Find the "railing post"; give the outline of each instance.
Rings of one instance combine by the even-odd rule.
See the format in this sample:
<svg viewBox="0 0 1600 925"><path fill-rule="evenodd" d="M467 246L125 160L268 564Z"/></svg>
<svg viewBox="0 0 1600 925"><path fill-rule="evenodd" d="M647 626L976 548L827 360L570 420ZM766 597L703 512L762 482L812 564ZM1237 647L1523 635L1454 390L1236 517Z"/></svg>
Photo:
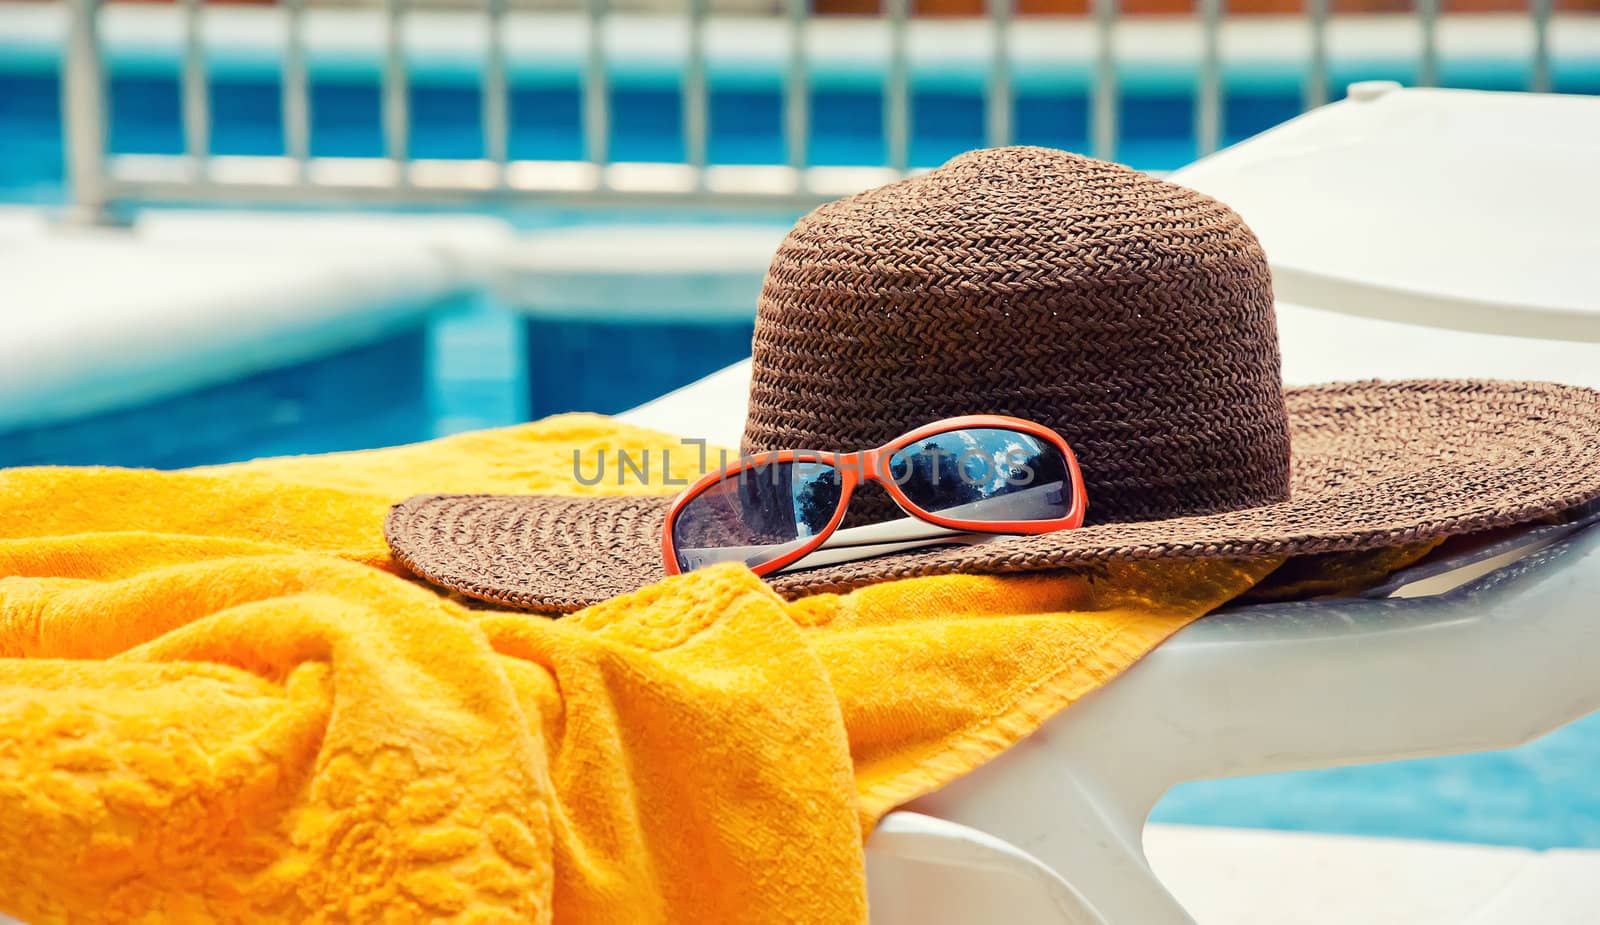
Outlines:
<svg viewBox="0 0 1600 925"><path fill-rule="evenodd" d="M68 0L69 26L62 73L62 97L64 140L67 153L67 173L75 219L85 223L108 224L108 187L106 173L106 86L98 34L98 14L101 0Z"/></svg>
<svg viewBox="0 0 1600 925"><path fill-rule="evenodd" d="M504 184L506 167L509 157L509 83L505 33L507 0L486 0L487 53L482 76L482 120L485 158L495 165L497 182Z"/></svg>
<svg viewBox="0 0 1600 925"><path fill-rule="evenodd" d="M204 8L202 0L181 0L184 22L184 47L181 71L182 125L186 151L197 179L205 179L206 161L210 154L211 112L203 30Z"/></svg>
<svg viewBox="0 0 1600 925"><path fill-rule="evenodd" d="M604 35L608 13L607 0L584 0L588 16L587 50L583 91L583 121L585 158L592 164L603 167L610 162L610 98L607 50Z"/></svg>
<svg viewBox="0 0 1600 925"><path fill-rule="evenodd" d="M1304 87L1302 109L1311 110L1327 103L1329 94L1328 80L1327 24L1330 0L1307 0L1306 7L1310 44L1306 81Z"/></svg>
<svg viewBox="0 0 1600 925"><path fill-rule="evenodd" d="M1223 85L1220 48L1220 34L1224 0L1199 0L1202 29L1202 44L1195 116L1195 133L1197 141L1197 155L1203 157L1216 151L1221 143L1223 128Z"/></svg>
<svg viewBox="0 0 1600 925"><path fill-rule="evenodd" d="M395 165L397 184L404 187L409 182L410 134L410 95L405 43L406 0L385 0L385 52L382 69L382 98L381 115L383 127L385 154Z"/></svg>
<svg viewBox="0 0 1600 925"><path fill-rule="evenodd" d="M1010 41L1011 23L1014 13L1014 0L988 0L988 10L994 46L987 87L986 112L986 143L993 147L1008 145L1012 143L1014 100L1010 54Z"/></svg>
<svg viewBox="0 0 1600 925"><path fill-rule="evenodd" d="M285 155L294 162L297 177L303 181L307 174L307 164L310 154L310 130L311 110L308 67L305 44L305 0L282 0L285 18L285 49L282 67L282 90L281 105Z"/></svg>
<svg viewBox="0 0 1600 925"><path fill-rule="evenodd" d="M903 174L909 169L911 124L910 80L907 44L907 32L912 0L884 0L889 42L888 70L884 87L884 131L886 155L889 167Z"/></svg>
<svg viewBox="0 0 1600 925"><path fill-rule="evenodd" d="M696 171L696 183L703 183L708 162L709 134L709 91L706 60L705 35L708 0L688 0L686 23L688 34L688 52L682 79L682 128L685 159Z"/></svg>
<svg viewBox="0 0 1600 925"><path fill-rule="evenodd" d="M1416 85L1420 87L1431 87L1437 85L1439 77L1438 42L1437 30L1440 7L1440 0L1417 0L1417 10L1421 33Z"/></svg>
<svg viewBox="0 0 1600 925"><path fill-rule="evenodd" d="M1095 53L1089 125L1090 151L1094 157L1106 160L1115 160L1118 145L1120 94L1114 44L1115 27L1118 20L1118 0L1092 0L1091 9L1094 19Z"/></svg>
<svg viewBox="0 0 1600 925"><path fill-rule="evenodd" d="M1531 20L1534 44L1530 74L1529 89L1534 92L1549 93L1553 88L1549 35L1553 3L1552 0L1531 0Z"/></svg>
<svg viewBox="0 0 1600 925"><path fill-rule="evenodd" d="M809 162L810 114L810 88L807 28L810 11L810 0L786 0L788 16L789 59L784 81L784 98L786 157L788 165L796 172L797 180L803 186L802 174Z"/></svg>

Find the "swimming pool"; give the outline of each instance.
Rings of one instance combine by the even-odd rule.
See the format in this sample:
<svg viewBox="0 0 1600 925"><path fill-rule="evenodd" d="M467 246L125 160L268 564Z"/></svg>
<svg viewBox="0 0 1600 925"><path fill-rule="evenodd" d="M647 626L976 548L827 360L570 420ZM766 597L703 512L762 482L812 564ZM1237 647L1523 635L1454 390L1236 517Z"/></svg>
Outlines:
<svg viewBox="0 0 1600 925"><path fill-rule="evenodd" d="M373 345L124 412L35 429L26 462L76 462L176 466L403 442L577 406L615 412L695 372L679 368L612 394L559 393L578 373L555 360L586 342L613 343L602 326L564 323L535 329L502 306L480 302L440 315L424 327ZM1471 841L1534 847L1600 847L1600 717L1592 717L1528 746L1507 752L1191 784L1176 789L1155 810L1158 821L1250 826ZM53 54L36 48L0 56L0 199L56 203L63 198L58 98ZM182 150L176 56L162 51L113 57L111 147L120 152L175 153ZM1178 167L1193 157L1192 94L1168 78L1130 82L1121 104L1121 159L1152 170ZM314 154L373 156L382 153L378 82L360 64L313 69ZM279 87L269 62L240 60L213 72L215 150L221 153L279 153ZM478 97L471 73L445 62L418 70L411 91L416 157L479 157ZM659 72L645 68L618 78L613 90L613 156L624 161L682 158L678 88ZM784 158L778 93L770 82L732 80L712 85L710 158L717 163L778 163ZM574 158L581 155L580 92L572 73L556 69L528 75L512 92L513 157ZM874 88L843 78L823 81L813 92L813 158L819 164L882 161L881 98ZM982 142L981 98L959 82L919 86L913 96L912 162L925 165ZM1087 97L1076 84L1056 92L1042 80L1018 88L1017 140L1080 149L1086 147ZM1230 73L1224 120L1228 139L1242 137L1296 114L1301 102L1294 74L1244 69ZM1524 74L1508 61L1476 61L1446 69L1450 84L1494 89L1520 87ZM541 227L663 217L521 208L502 213L520 227ZM1407 66L1375 57L1336 68L1336 80L1410 77ZM114 435L169 429L175 419L205 440L149 447ZM1560 90L1600 92L1594 69L1570 68L1557 72ZM736 338L696 354L698 367L708 370L743 351ZM276 428L205 431L209 420L232 417L276 421ZM706 345L692 332L677 335L669 352L689 354ZM723 222L722 214L672 215L675 221ZM311 388L324 398L305 403ZM780 225L794 216L767 216Z"/></svg>
<svg viewBox="0 0 1600 925"><path fill-rule="evenodd" d="M227 381L62 421L0 431L0 467L26 465L108 465L168 469L242 461L259 457L313 453L425 440L433 435L434 421L427 362L428 330L420 326L328 355L248 374Z"/></svg>

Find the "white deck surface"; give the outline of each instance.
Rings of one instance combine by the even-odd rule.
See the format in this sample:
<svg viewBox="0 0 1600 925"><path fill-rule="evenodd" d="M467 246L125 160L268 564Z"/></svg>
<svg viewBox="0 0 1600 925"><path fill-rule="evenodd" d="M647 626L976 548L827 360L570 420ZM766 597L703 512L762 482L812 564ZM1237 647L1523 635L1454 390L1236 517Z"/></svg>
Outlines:
<svg viewBox="0 0 1600 925"><path fill-rule="evenodd" d="M1222 828L1152 825L1145 834L1146 851L1155 870L1201 925L1349 925L1593 925L1600 907L1600 851L1536 852L1513 848Z"/></svg>
<svg viewBox="0 0 1600 925"><path fill-rule="evenodd" d="M47 422L144 401L337 351L416 323L424 313L483 286L481 255L497 250L511 233L500 221L473 217L343 216L296 214L247 216L212 211L153 213L131 229L68 228L50 224L36 209L0 209L0 314L8 333L0 342L0 429Z"/></svg>

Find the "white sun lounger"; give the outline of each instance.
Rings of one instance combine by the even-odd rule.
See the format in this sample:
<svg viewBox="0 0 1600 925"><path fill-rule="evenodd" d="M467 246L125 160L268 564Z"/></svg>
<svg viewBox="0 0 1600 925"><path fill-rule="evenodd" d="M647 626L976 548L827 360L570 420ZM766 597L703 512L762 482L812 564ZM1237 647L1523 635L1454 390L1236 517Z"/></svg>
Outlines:
<svg viewBox="0 0 1600 925"><path fill-rule="evenodd" d="M1186 925L1192 920L1150 870L1141 843L1149 810L1171 786L1193 780L1505 748L1526 743L1600 707L1600 679L1591 666L1600 635L1593 602L1600 596L1600 527L1537 530L1490 551L1490 561L1514 560L1447 592L1405 599L1359 598L1243 607L1202 619L1111 683L1065 711L999 759L890 817L868 845L875 923L1027 922ZM1416 569L1407 579L1450 580L1434 572L1442 566L1472 572L1479 554Z"/></svg>
<svg viewBox="0 0 1600 925"><path fill-rule="evenodd" d="M1600 642L1600 522L1533 528L1482 549L1408 569L1363 597L1241 607L1202 619L980 770L886 817L869 842L869 889L877 925L1001 922L1132 925L1187 925L1193 920L1150 870L1140 837L1150 810L1167 790L1184 781L1487 750L1520 745L1600 708L1600 677L1591 666ZM1259 233L1274 268L1286 380L1292 384L1364 377L1453 376L1548 379L1600 388L1600 292L1592 284L1592 259L1600 238L1591 221L1600 186L1583 184L1600 158L1600 101L1368 86L1348 100L1302 117L1179 172L1174 178L1233 203ZM746 361L625 415L637 423L737 446L750 371Z"/></svg>
<svg viewBox="0 0 1600 925"><path fill-rule="evenodd" d="M1363 597L1242 607L1208 617L1181 632L1108 686L1088 696L987 766L885 818L868 844L872 918L879 925L998 922L1187 925L1192 921L1149 869L1140 837L1151 808L1172 785L1193 780L1485 750L1520 745L1600 708L1600 678L1590 664L1600 644L1600 524L1531 528L1497 544L1406 570ZM623 416L635 423L736 444L748 370L741 364Z"/></svg>
<svg viewBox="0 0 1600 925"><path fill-rule="evenodd" d="M1600 251L1600 178L1600 97L1435 89L1403 89L1392 81L1353 84L1348 98L1294 119L1177 171L1170 179L1214 196L1238 211L1258 235L1272 265L1275 294L1281 302L1373 318L1471 332L1561 341L1600 342L1600 286L1595 285L1594 258Z"/></svg>

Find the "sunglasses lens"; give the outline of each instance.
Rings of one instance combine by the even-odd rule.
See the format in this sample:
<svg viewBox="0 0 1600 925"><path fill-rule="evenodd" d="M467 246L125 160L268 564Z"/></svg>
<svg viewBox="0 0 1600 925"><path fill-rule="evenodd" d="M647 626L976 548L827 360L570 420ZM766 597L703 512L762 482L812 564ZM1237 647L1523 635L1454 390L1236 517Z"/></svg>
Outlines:
<svg viewBox="0 0 1600 925"><path fill-rule="evenodd" d="M749 468L728 476L708 488L680 509L672 528L679 568L685 571L720 562L739 561L753 567L768 562L799 548L828 525L840 505L842 481L838 470L824 463L801 461Z"/></svg>
<svg viewBox="0 0 1600 925"><path fill-rule="evenodd" d="M901 449L890 457L889 474L911 502L929 513L974 522L1023 522L1055 520L1066 516L1073 504L1072 485L1065 456L1054 444L1022 432L995 428L969 428L938 434Z"/></svg>

